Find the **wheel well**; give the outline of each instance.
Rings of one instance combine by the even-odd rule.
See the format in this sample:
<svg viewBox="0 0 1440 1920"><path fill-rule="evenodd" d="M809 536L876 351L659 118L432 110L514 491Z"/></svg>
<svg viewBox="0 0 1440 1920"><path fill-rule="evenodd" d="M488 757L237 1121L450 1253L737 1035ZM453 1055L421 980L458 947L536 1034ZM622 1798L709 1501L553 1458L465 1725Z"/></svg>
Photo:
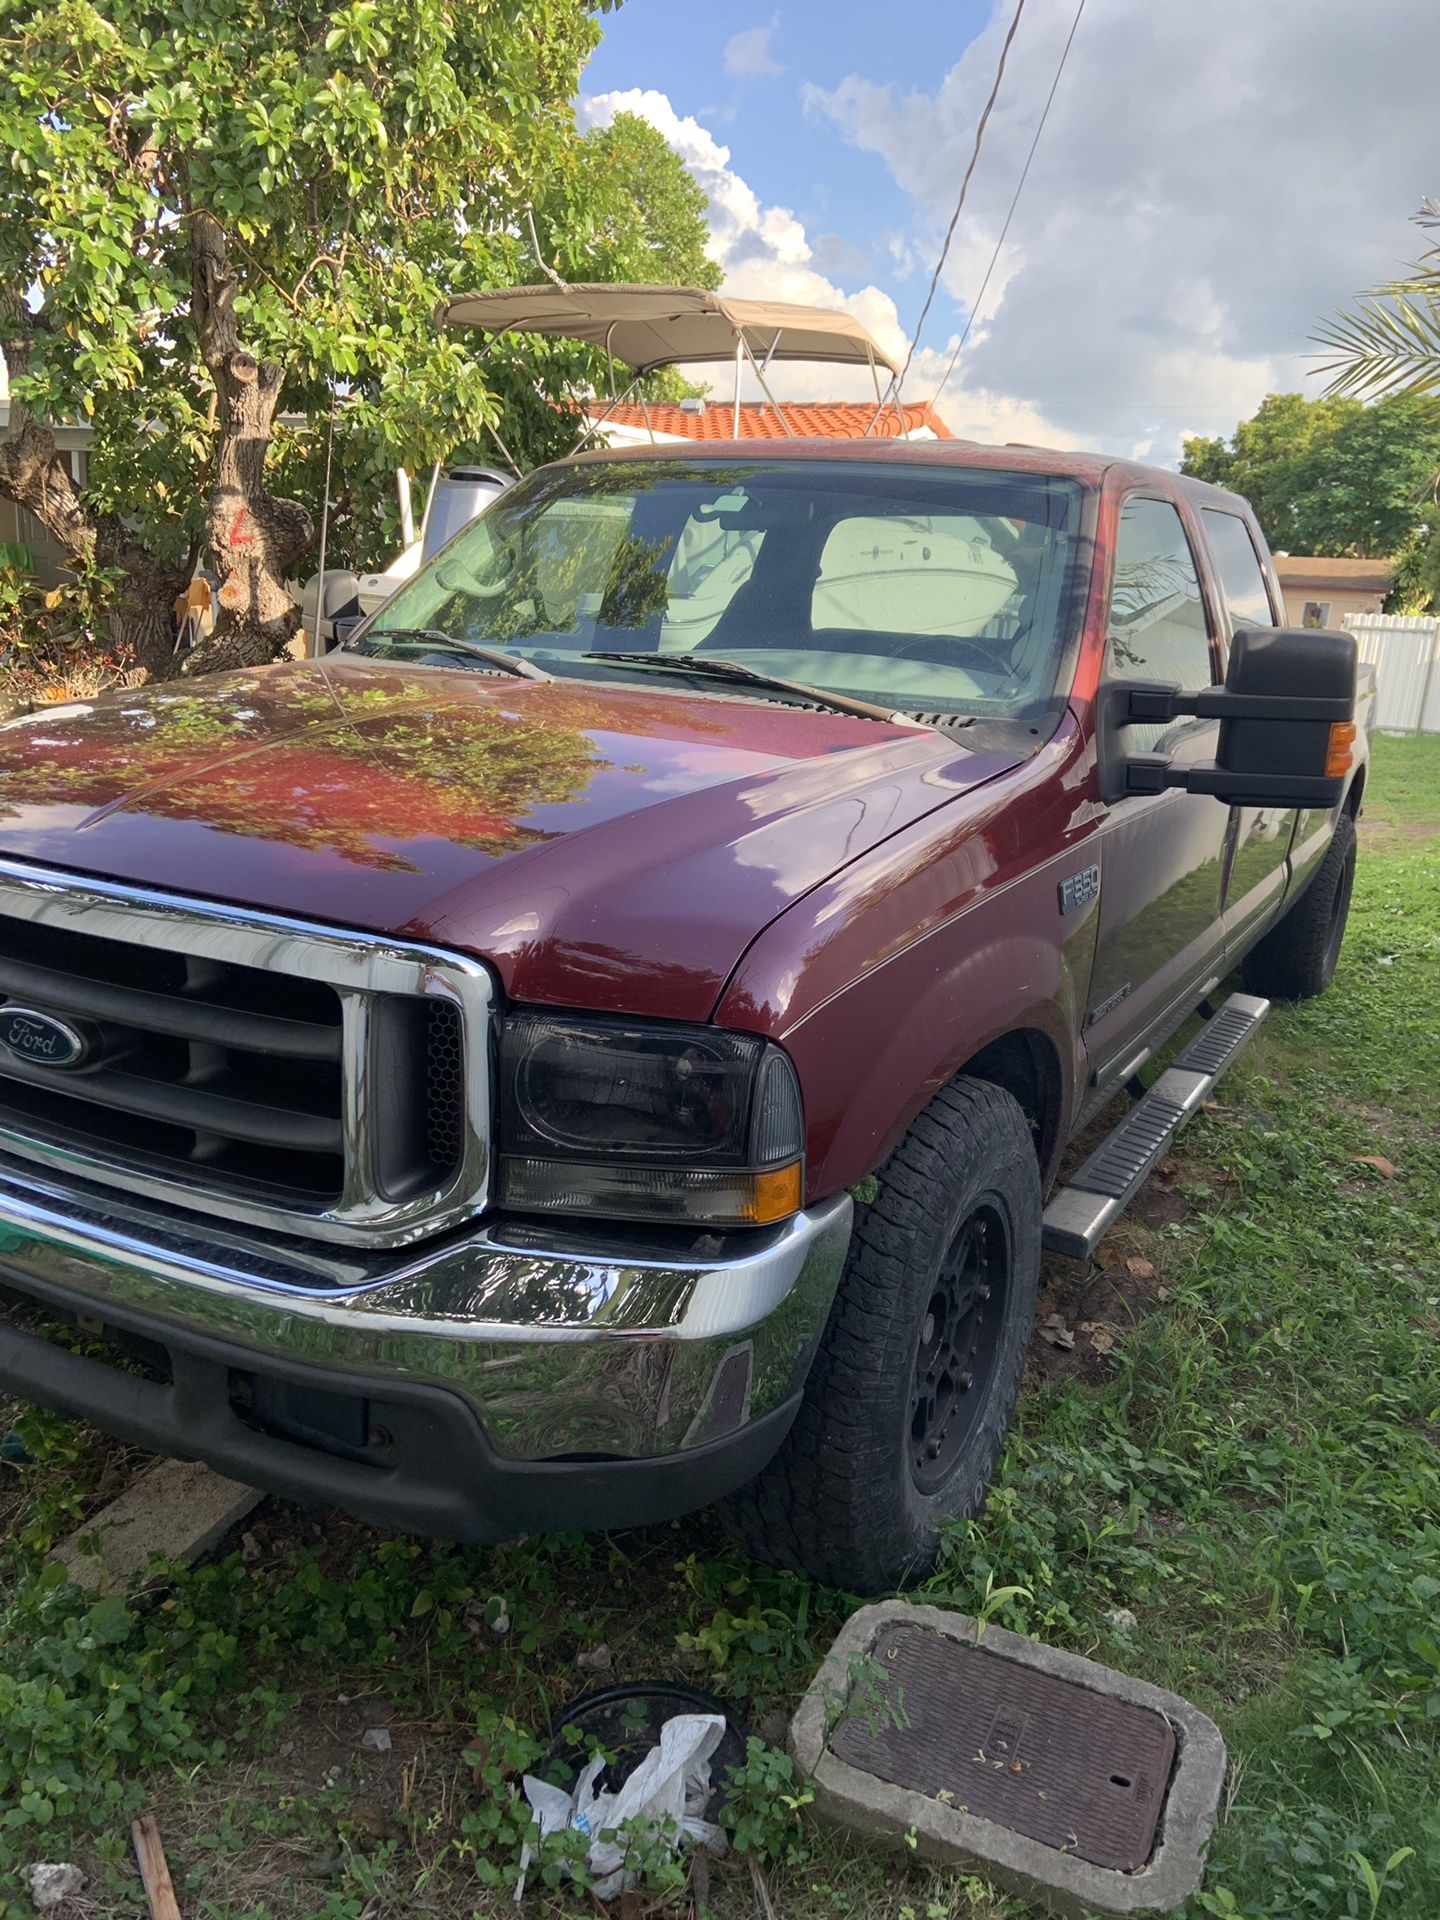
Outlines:
<svg viewBox="0 0 1440 1920"><path fill-rule="evenodd" d="M1366 777L1366 769L1362 766L1357 772L1345 802L1345 810L1353 820L1359 818Z"/></svg>
<svg viewBox="0 0 1440 1920"><path fill-rule="evenodd" d="M1060 1122L1062 1080L1058 1057L1049 1039L1037 1030L1023 1029L1005 1034L982 1049L960 1069L961 1074L1002 1087L1016 1099L1028 1119L1043 1174L1051 1168Z"/></svg>

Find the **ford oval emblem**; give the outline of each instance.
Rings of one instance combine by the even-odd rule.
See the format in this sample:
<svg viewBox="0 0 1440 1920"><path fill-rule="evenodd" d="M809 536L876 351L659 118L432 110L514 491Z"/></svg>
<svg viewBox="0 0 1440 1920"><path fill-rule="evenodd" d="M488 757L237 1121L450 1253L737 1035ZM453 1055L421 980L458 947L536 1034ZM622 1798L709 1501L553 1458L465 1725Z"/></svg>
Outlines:
<svg viewBox="0 0 1440 1920"><path fill-rule="evenodd" d="M0 1008L0 1044L19 1059L36 1065L61 1068L72 1067L82 1062L88 1051L87 1042L80 1032L59 1018L37 1010L11 1005Z"/></svg>

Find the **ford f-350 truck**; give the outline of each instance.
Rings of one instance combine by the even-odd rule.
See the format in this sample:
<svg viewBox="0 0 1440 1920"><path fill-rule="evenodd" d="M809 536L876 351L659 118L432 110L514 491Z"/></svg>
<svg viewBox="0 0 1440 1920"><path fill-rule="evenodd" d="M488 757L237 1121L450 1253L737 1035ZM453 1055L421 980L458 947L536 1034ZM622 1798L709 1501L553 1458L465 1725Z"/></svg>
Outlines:
<svg viewBox="0 0 1440 1920"><path fill-rule="evenodd" d="M1367 761L1349 636L1287 630L1272 564L1249 507L1232 494L1129 463L1029 449L783 441L586 456L533 474L455 538L344 647L326 658L52 708L0 732L0 1388L268 1489L425 1534L470 1539L645 1522L716 1501L750 1549L857 1591L895 1585L932 1564L943 1524L982 1503L1020 1386L1043 1246L1085 1257L1254 1029L1271 998L1323 990L1343 939ZM1065 1145L1112 1101L1122 1110L1102 1147L1059 1187ZM1205 1023L1148 1088L1145 1068L1198 1010ZM56 1344L42 1323L60 1318L90 1337Z"/></svg>

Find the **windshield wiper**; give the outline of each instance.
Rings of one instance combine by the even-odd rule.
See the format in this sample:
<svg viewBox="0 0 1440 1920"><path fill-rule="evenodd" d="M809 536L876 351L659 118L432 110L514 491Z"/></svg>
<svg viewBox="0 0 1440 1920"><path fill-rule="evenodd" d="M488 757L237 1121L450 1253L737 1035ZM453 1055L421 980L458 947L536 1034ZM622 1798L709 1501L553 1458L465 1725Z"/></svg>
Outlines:
<svg viewBox="0 0 1440 1920"><path fill-rule="evenodd" d="M538 681L551 681L556 677L525 658L498 648L430 628L375 629L375 638L426 643L434 647L445 648L482 661L515 677ZM368 633L359 637L362 642L372 637Z"/></svg>
<svg viewBox="0 0 1440 1920"><path fill-rule="evenodd" d="M889 722L897 717L896 711L852 696L833 692L760 671L723 657L617 651L601 651L584 654L585 659L612 662L760 686L801 698L832 710Z"/></svg>

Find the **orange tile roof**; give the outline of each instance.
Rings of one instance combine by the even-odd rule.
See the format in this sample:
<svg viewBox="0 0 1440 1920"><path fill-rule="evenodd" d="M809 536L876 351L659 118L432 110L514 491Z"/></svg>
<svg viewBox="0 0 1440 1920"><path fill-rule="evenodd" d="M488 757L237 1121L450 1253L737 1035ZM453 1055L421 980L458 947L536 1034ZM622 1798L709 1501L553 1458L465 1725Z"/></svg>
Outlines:
<svg viewBox="0 0 1440 1920"><path fill-rule="evenodd" d="M870 437L899 437L899 424L894 407L887 405L877 421L874 402L782 403L793 436L847 439ZM694 412L674 403L649 403L649 423L656 433L702 441L734 439L733 402L713 399ZM788 436L769 403L741 403L739 439L779 440ZM937 439L949 440L955 437L927 401L903 404L906 433L927 427ZM648 422L639 404L623 403L610 412L605 423L645 431ZM605 409L599 404L590 407L591 418L599 418Z"/></svg>

